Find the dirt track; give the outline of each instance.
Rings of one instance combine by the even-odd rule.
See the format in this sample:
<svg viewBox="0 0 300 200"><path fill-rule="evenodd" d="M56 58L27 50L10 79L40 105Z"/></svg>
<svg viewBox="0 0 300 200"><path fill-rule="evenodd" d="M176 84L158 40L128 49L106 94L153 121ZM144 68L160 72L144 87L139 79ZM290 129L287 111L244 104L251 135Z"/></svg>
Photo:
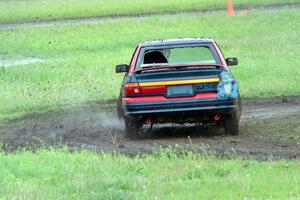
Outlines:
<svg viewBox="0 0 300 200"><path fill-rule="evenodd" d="M84 105L74 107L57 112L50 112L38 114L30 114L0 125L0 137L4 145L3 148L9 151L21 148L34 148L54 146L55 147L66 144L72 149L89 149L99 151L111 151L115 150L129 154L134 154L153 151L161 146L164 147L171 145L178 144L184 147L205 153L212 151L222 155L229 153L231 155L241 155L258 159L300 159L300 96L293 97L285 97L255 100L256 99L244 99L241 127L242 134L236 137L230 136L224 136L223 129L214 127L198 127L189 125L181 126L176 125L158 126L154 126L153 132L145 134L144 138L136 141L132 141L124 138L124 126L122 122L117 119L113 111L108 109L103 109L103 104L99 103L88 103ZM114 107L113 102L111 107Z"/></svg>
<svg viewBox="0 0 300 200"><path fill-rule="evenodd" d="M158 16L167 18L172 17L183 14L195 15L204 14L215 12L222 11L226 12L226 8L214 8L210 9L198 9L183 11L173 11L161 13L152 12L139 14L112 15L102 16L95 16L83 17L73 18L46 20L40 20L28 22L0 23L0 29L9 29L16 28L22 26L35 26L33 27L43 26L62 25L94 23L98 23L99 21L108 20L118 20L126 18L129 19L135 19L135 20L147 17ZM242 13L246 11L254 10L260 10L271 11L281 9L300 9L300 3L287 3L285 4L276 4L257 6L236 6L234 10L238 13Z"/></svg>

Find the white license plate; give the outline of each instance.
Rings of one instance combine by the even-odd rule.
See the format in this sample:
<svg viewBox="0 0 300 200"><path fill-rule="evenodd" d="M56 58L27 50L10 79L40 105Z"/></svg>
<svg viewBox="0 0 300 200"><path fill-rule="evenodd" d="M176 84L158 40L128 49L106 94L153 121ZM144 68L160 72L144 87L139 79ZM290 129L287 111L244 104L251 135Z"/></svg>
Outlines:
<svg viewBox="0 0 300 200"><path fill-rule="evenodd" d="M187 96L192 96L194 94L193 85L180 85L178 86L168 86L167 89L167 95L170 97Z"/></svg>

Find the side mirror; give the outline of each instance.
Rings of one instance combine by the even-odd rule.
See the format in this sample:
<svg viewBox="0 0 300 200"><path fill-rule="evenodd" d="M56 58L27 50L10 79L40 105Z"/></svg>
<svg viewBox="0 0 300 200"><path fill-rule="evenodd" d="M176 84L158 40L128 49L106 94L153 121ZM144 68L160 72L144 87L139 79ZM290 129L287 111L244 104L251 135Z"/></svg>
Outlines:
<svg viewBox="0 0 300 200"><path fill-rule="evenodd" d="M236 58L227 58L226 61L227 65L230 66L234 65L238 65L238 59Z"/></svg>
<svg viewBox="0 0 300 200"><path fill-rule="evenodd" d="M122 73L130 71L129 70L129 65L125 64L119 64L121 65L117 65L116 68L115 72L118 73Z"/></svg>

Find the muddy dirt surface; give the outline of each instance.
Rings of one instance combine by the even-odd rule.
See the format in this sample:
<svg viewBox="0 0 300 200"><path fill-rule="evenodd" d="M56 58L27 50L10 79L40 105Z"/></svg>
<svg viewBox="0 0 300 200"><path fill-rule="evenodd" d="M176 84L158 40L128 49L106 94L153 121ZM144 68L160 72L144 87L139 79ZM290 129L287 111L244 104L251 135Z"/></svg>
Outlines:
<svg viewBox="0 0 300 200"><path fill-rule="evenodd" d="M114 102L107 106L107 101L105 104L107 108L103 108L104 103L98 102L92 102L55 112L29 114L14 120L0 124L0 138L6 151L11 151L22 148L36 149L37 148L58 147L62 145L66 145L71 149L85 149L108 152L117 151L128 154L135 154L155 151L159 148L177 144L185 148L204 153L212 152L222 155L231 155L244 156L256 159L272 160L275 159L300 159L300 96L294 96L290 97L283 97L264 99L243 99L243 109L241 123L241 135L237 136L225 136L223 128L211 127L203 127L188 125L177 125L173 124L161 125L155 125L151 133L147 132L147 126L144 130L144 134L142 138L138 140L129 140L124 137L124 126L123 122L118 120L113 110Z"/></svg>

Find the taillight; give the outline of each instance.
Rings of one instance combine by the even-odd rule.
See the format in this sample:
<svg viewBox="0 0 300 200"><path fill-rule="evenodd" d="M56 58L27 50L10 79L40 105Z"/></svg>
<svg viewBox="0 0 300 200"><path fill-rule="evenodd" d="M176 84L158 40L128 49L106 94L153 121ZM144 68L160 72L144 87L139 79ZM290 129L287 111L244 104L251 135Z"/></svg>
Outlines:
<svg viewBox="0 0 300 200"><path fill-rule="evenodd" d="M129 83L125 85L124 90L125 95L130 95L147 94L162 94L166 93L167 89L166 86L152 86L140 87L138 83Z"/></svg>
<svg viewBox="0 0 300 200"><path fill-rule="evenodd" d="M141 89L138 83L129 83L127 84L126 84L124 88L124 92L126 95L130 95L141 94Z"/></svg>
<svg viewBox="0 0 300 200"><path fill-rule="evenodd" d="M166 90L167 92L166 86L150 86L146 87L141 87L142 94L162 94L166 93Z"/></svg>

